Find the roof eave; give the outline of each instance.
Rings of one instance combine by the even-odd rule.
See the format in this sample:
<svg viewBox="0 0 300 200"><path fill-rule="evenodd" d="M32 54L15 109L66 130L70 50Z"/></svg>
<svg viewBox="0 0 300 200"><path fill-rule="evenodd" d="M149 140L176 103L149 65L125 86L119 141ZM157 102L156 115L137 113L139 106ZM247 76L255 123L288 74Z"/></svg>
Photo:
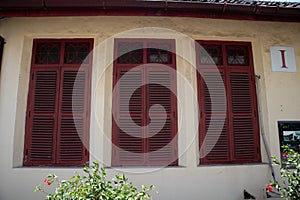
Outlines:
<svg viewBox="0 0 300 200"><path fill-rule="evenodd" d="M103 15L114 16L166 16L189 17L214 18L252 20L279 21L300 22L300 8L290 8L275 6L245 5L234 4L222 3L212 3L188 1L150 1L128 0L78 0L30 0L31 4L25 5L19 4L15 7L12 3L3 5L0 1L0 16L14 17L60 16L99 16Z"/></svg>

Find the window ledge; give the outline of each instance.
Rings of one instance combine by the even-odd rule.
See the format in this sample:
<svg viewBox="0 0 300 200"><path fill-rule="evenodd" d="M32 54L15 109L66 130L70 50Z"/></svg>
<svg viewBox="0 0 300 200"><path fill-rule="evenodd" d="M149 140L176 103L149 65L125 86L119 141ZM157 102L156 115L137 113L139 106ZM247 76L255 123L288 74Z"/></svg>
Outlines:
<svg viewBox="0 0 300 200"><path fill-rule="evenodd" d="M201 164L196 167L240 167L255 166L261 165L262 166L267 166L270 164L268 163L265 162L261 163L252 163L236 164Z"/></svg>

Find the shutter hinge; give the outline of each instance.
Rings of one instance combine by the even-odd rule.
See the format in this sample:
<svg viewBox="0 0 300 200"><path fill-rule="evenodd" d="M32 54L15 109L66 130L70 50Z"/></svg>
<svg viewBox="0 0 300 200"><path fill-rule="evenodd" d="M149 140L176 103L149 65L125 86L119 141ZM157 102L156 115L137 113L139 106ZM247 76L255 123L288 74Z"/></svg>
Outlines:
<svg viewBox="0 0 300 200"><path fill-rule="evenodd" d="M30 110L28 114L29 116L30 118L31 116L31 112Z"/></svg>
<svg viewBox="0 0 300 200"><path fill-rule="evenodd" d="M34 77L34 73L32 73L31 77L32 76L31 78L33 81Z"/></svg>
<svg viewBox="0 0 300 200"><path fill-rule="evenodd" d="M85 156L89 155L88 154L88 151L85 147Z"/></svg>
<svg viewBox="0 0 300 200"><path fill-rule="evenodd" d="M175 118L176 114L175 115L175 110L173 113L173 117Z"/></svg>
<svg viewBox="0 0 300 200"><path fill-rule="evenodd" d="M259 154L259 147L257 147L257 154Z"/></svg>
<svg viewBox="0 0 300 200"><path fill-rule="evenodd" d="M202 111L200 111L200 117L202 120Z"/></svg>

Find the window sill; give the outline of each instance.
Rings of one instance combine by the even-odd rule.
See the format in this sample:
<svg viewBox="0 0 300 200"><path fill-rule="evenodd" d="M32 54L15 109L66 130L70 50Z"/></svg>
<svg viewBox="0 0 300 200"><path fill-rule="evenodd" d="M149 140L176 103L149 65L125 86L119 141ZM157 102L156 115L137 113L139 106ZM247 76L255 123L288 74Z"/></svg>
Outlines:
<svg viewBox="0 0 300 200"><path fill-rule="evenodd" d="M252 163L236 164L200 164L196 167L237 167L252 166L260 166L258 165L264 166L268 166L269 164L265 162L261 163Z"/></svg>

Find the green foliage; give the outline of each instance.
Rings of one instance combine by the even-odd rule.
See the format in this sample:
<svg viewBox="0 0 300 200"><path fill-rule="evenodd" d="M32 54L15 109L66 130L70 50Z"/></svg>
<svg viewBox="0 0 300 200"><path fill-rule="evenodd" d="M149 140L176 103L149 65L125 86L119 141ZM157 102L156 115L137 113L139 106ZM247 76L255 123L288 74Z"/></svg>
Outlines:
<svg viewBox="0 0 300 200"><path fill-rule="evenodd" d="M280 169L280 173L282 181L282 184L278 184L278 183L273 181L272 180L271 185L281 192L281 195L283 199L288 200L299 200L300 198L300 154L291 149L287 146L283 146L283 156L282 163ZM276 157L272 157L274 166L275 165L279 165L280 167L280 163Z"/></svg>
<svg viewBox="0 0 300 200"><path fill-rule="evenodd" d="M81 175L75 171L75 175L70 178L70 180L64 180L60 181L57 176L53 174L49 174L42 185L36 186L35 191L40 191L46 193L48 200L97 200L136 200L153 199L149 193L149 192L155 188L152 184L149 188L142 185L141 191L138 191L138 189L132 185L124 175L117 175L110 181L106 181L106 173L104 168L99 168L99 164L96 162L94 162L92 167L84 167L83 171L85 175ZM58 184L54 194L48 194L45 192L45 188L56 181Z"/></svg>

